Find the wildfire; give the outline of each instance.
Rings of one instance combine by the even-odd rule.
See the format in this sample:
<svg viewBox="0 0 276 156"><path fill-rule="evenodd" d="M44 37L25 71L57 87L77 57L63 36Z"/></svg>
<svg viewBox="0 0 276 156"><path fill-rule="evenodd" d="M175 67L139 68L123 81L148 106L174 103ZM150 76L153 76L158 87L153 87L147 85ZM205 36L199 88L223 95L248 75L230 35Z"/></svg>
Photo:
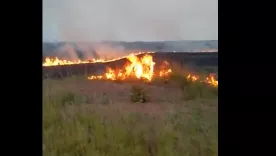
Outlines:
<svg viewBox="0 0 276 156"><path fill-rule="evenodd" d="M167 76L172 73L172 71L169 66L169 63L166 61L165 60L161 66L161 69L159 73L159 75L160 77Z"/></svg>
<svg viewBox="0 0 276 156"><path fill-rule="evenodd" d="M155 61L154 63L153 58L150 54L155 52L138 52L140 53L135 53L125 56L114 59L108 60L98 59L94 59L85 61L77 60L79 61L74 61L62 60L56 57L55 58L51 58L47 57L43 62L43 66L49 66L70 65L74 64L97 63L102 63L115 61L126 58L129 62L125 64L122 69L117 69L107 68L104 74L102 75L93 75L88 77L88 79L93 80L98 79L98 80L102 79L111 80L124 80L128 78L132 78L141 79L148 81L152 81L152 80L154 76L165 77L169 76L172 72L170 65L167 61L163 61L162 65L160 66L160 70L156 71L155 70L154 65L155 67ZM205 79L201 79L199 76L195 75L189 74L186 78L191 81L197 81L209 84L215 87L218 87L218 81L215 79L213 74L211 74L207 77ZM136 56L141 54L146 54L140 58Z"/></svg>
<svg viewBox="0 0 276 156"><path fill-rule="evenodd" d="M62 60L56 57L55 58L51 58L47 57L43 63L43 66L52 66L65 65L80 64L87 63L98 62L102 60L97 60L81 61L82 60L74 61Z"/></svg>
<svg viewBox="0 0 276 156"><path fill-rule="evenodd" d="M51 66L68 65L77 64L94 63L100 63L116 61L122 59L126 58L130 56L134 55L134 56L142 54L146 54L155 53L153 52L139 52L137 53L121 57L114 59L107 60L101 59L95 59L83 61L79 60L75 61L63 60L56 57L54 58L46 57L43 63L43 66Z"/></svg>
<svg viewBox="0 0 276 156"><path fill-rule="evenodd" d="M199 76L197 76L189 74L187 77L187 79L192 81L196 81L200 79Z"/></svg>
<svg viewBox="0 0 276 156"><path fill-rule="evenodd" d="M151 55L147 54L145 55L140 59L134 54L133 54L126 57L129 62L122 68L124 69L119 69L113 70L115 69L108 68L103 76L91 76L87 78L90 79L100 79L119 80L124 80L124 79L133 77L139 79L144 79L150 81L152 80L154 73L154 67L155 63L153 60Z"/></svg>
<svg viewBox="0 0 276 156"><path fill-rule="evenodd" d="M207 77L204 81L204 82L212 85L216 87L218 86L218 82L219 81L215 80L214 75L210 74L209 77Z"/></svg>
<svg viewBox="0 0 276 156"><path fill-rule="evenodd" d="M198 81L206 83L211 85L215 87L218 87L218 82L215 78L213 74L211 74L203 80L199 78L201 77L189 74L187 77L187 79L192 81L195 82L193 81Z"/></svg>
<svg viewBox="0 0 276 156"><path fill-rule="evenodd" d="M144 55L143 57L139 59L138 57L133 54L134 55L129 55L127 58L129 62L121 69L115 69L107 68L105 73L102 75L97 75L99 76L93 75L87 78L93 80L97 79L116 80L124 80L128 78L134 78L148 80L146 81L151 81L154 75L155 76L164 77L168 76L172 73L172 69L170 67L169 63L166 61L163 62L160 68L160 69L159 73L155 73L154 68L155 63L153 60L152 56L148 54ZM206 83L216 87L218 86L218 81L216 80L215 79L213 74L210 74L209 76L202 80L199 76L190 74L185 78L194 82L194 81L198 81Z"/></svg>

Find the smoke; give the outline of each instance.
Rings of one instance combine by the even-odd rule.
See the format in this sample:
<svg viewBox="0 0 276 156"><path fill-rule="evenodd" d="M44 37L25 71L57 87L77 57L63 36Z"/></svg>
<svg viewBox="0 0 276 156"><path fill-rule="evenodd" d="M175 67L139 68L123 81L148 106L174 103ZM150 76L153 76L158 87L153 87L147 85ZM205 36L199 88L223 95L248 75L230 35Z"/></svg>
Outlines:
<svg viewBox="0 0 276 156"><path fill-rule="evenodd" d="M120 45L114 46L110 46L102 44L99 44L95 45L95 50L98 55L103 59L108 60L108 59L112 59L120 57L125 56L127 53L124 48L123 46L118 46Z"/></svg>
<svg viewBox="0 0 276 156"><path fill-rule="evenodd" d="M117 45L112 45L100 43L75 43L71 44L69 43L65 43L65 44L61 46L55 50L55 56L61 59L72 60L70 61L86 60L101 59L108 60L128 55L129 53L133 53L136 51L127 51L123 46Z"/></svg>
<svg viewBox="0 0 276 156"><path fill-rule="evenodd" d="M76 52L74 47L73 46L69 44L66 44L64 45L58 49L57 48L56 55L57 57L63 59L76 61L79 60L79 57Z"/></svg>
<svg viewBox="0 0 276 156"><path fill-rule="evenodd" d="M43 41L75 41L79 42L86 41L90 42L107 40L110 41L153 41L176 40L217 40L218 30L218 17L217 0L115 0L43 0ZM86 51L89 51L86 45Z"/></svg>

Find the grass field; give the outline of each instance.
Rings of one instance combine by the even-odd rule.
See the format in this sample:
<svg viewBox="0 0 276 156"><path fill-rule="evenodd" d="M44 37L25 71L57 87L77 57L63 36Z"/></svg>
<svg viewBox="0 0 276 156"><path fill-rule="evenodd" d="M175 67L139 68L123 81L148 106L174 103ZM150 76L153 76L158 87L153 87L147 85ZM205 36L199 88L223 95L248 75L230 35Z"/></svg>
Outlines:
<svg viewBox="0 0 276 156"><path fill-rule="evenodd" d="M44 156L213 156L218 155L218 105L217 90L206 85L186 82L186 79L180 75L174 75L168 80L160 79L156 79L150 84L139 82L102 81L98 80L93 81L87 80L83 77L73 77L60 80L43 80L43 152Z"/></svg>

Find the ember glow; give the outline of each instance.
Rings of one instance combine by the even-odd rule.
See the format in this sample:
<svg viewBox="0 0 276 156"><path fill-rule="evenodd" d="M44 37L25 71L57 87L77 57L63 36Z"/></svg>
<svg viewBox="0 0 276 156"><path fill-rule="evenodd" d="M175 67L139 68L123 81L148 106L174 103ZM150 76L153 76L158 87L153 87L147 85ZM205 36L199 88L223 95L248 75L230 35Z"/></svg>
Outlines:
<svg viewBox="0 0 276 156"><path fill-rule="evenodd" d="M197 76L189 74L187 77L187 79L192 81L196 81L200 79L199 76Z"/></svg>
<svg viewBox="0 0 276 156"><path fill-rule="evenodd" d="M125 56L113 59L108 60L100 59L94 59L83 61L79 60L75 61L63 60L56 57L54 58L46 57L43 63L43 66L53 66L68 65L77 64L94 63L102 63L115 61L126 58L133 55L136 56L142 54L146 54L155 53L153 52L137 52L139 53L132 54Z"/></svg>

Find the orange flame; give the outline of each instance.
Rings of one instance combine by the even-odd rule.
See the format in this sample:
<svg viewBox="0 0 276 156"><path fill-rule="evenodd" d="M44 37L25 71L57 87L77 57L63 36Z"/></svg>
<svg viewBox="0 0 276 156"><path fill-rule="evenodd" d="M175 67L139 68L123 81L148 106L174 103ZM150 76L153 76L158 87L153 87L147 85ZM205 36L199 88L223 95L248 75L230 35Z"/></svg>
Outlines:
<svg viewBox="0 0 276 156"><path fill-rule="evenodd" d="M140 60L135 54L133 54L126 57L128 59L129 63L128 63L121 69L116 69L116 70L109 68L107 68L106 72L102 75L97 76L93 75L89 77L88 78L88 79L93 80L97 79L118 80L124 80L128 78L133 77L139 79L144 79L148 81L152 80L153 76L165 77L171 74L172 73L172 69L170 67L169 63L166 61L163 62L160 68L160 70L158 74L154 74L154 67L155 63L153 60L152 56L148 54L144 55ZM185 78L193 82L197 81L206 83L216 87L218 86L218 81L216 80L215 79L213 74L211 74L206 78L203 81L199 76L190 74Z"/></svg>
<svg viewBox="0 0 276 156"><path fill-rule="evenodd" d="M210 74L209 77L206 78L204 82L210 84L215 87L219 86L218 85L218 81L216 80L215 79L213 74Z"/></svg>
<svg viewBox="0 0 276 156"><path fill-rule="evenodd" d="M44 60L43 65L44 66L49 66L70 65L74 64L97 63L102 63L115 61L126 58L129 62L122 68L124 69L116 69L116 70L109 68L107 68L105 73L102 75L93 75L89 77L88 78L88 79L93 80L97 79L120 80L124 80L128 78L131 78L144 79L148 81L151 81L154 75L155 76L166 77L172 73L172 69L170 67L169 63L166 61L163 62L160 69L159 73L154 73L154 67L155 63L153 60L152 56L150 54L155 52L141 52L133 54L132 54L114 59L108 60L99 59L95 59L84 61L79 60L77 61L71 61L58 59L57 57L53 58L48 57ZM211 74L203 80L198 76L189 74L186 78L191 81L198 81L206 83L212 85L210 86L218 87L218 81L216 80L215 79L213 74ZM139 54L146 54L140 60L137 56L137 55L141 55Z"/></svg>
<svg viewBox="0 0 276 156"><path fill-rule="evenodd" d="M102 63L115 61L129 57L129 55L128 55L126 56L125 56L113 59L108 60L100 59L95 59L83 61L79 60L75 61L62 60L56 57L54 58L46 57L42 65L45 66L51 66L68 65L77 64L94 63ZM132 54L130 55L135 55L146 54L155 53L153 52L137 52L139 53Z"/></svg>
<svg viewBox="0 0 276 156"><path fill-rule="evenodd" d="M165 60L161 66L161 72L160 70L159 75L160 77L167 76L172 73L172 71L169 66L169 63L166 61Z"/></svg>
<svg viewBox="0 0 276 156"><path fill-rule="evenodd" d="M218 87L218 82L219 81L215 80L215 78L213 74L208 74L210 75L203 80L201 80L199 76L189 74L187 77L187 79L193 81L193 82L196 81L204 82L211 85L211 86Z"/></svg>
<svg viewBox="0 0 276 156"><path fill-rule="evenodd" d="M187 77L187 79L192 81L196 81L200 79L199 76L192 75L192 77L190 73Z"/></svg>
<svg viewBox="0 0 276 156"><path fill-rule="evenodd" d="M116 70L110 69L112 68L107 68L106 73L102 76L91 76L87 78L90 79L103 79L103 78L111 80L123 80L127 78L128 77L134 77L140 79L144 79L150 81L152 80L154 73L154 67L155 63L153 60L151 55L147 54L145 55L140 59L134 54L132 54L126 57L128 59L129 63L126 64L123 69Z"/></svg>
<svg viewBox="0 0 276 156"><path fill-rule="evenodd" d="M46 57L45 61L43 62L43 66L52 66L65 65L80 64L86 63L99 62L103 60L94 60L96 59L85 61L80 61L82 60L74 61L63 60L56 58L58 57L52 58Z"/></svg>

